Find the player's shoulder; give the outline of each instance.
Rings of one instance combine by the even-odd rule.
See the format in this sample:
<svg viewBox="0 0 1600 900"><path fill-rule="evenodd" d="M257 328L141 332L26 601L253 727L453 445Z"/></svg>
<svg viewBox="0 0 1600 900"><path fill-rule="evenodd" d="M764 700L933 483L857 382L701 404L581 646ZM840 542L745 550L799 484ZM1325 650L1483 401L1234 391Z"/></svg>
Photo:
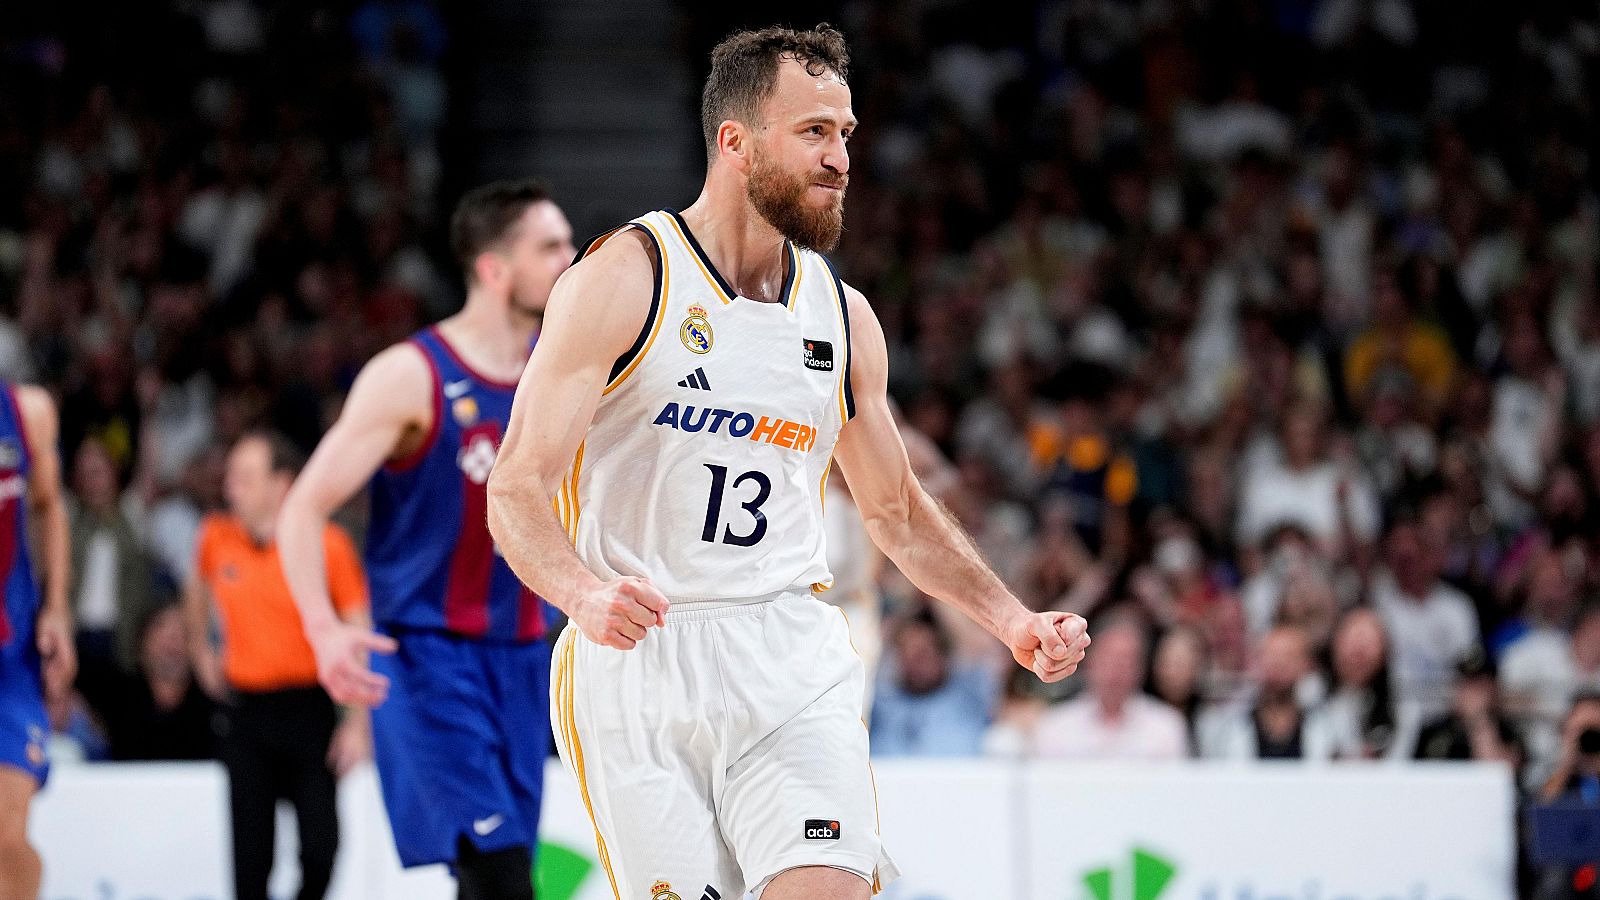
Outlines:
<svg viewBox="0 0 1600 900"><path fill-rule="evenodd" d="M628 222L591 240L562 278L563 282L583 284L600 281L624 281L633 280L649 284L659 263L660 249L652 232L635 222Z"/></svg>
<svg viewBox="0 0 1600 900"><path fill-rule="evenodd" d="M547 306L540 346L585 347L585 351L610 357L622 353L648 324L665 288L663 270L667 264L659 258L654 236L630 223L592 240L579 259L558 278Z"/></svg>
<svg viewBox="0 0 1600 900"><path fill-rule="evenodd" d="M18 383L6 383L10 388L21 415L30 421L41 417L53 420L58 412L54 398L47 389L37 385Z"/></svg>
<svg viewBox="0 0 1600 900"><path fill-rule="evenodd" d="M346 407L379 406L383 408L408 407L431 410L434 397L434 364L420 344L413 338L391 345L373 356L360 371L347 402Z"/></svg>

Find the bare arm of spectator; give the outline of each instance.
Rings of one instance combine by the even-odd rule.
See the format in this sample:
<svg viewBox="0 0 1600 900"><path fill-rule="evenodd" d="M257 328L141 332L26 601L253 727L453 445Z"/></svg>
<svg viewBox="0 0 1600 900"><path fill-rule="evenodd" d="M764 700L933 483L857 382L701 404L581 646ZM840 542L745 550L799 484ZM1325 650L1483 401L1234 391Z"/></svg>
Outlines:
<svg viewBox="0 0 1600 900"><path fill-rule="evenodd" d="M1085 621L1077 615L1059 612L1032 613L1012 594L981 558L969 537L918 481L890 409L887 393L888 363L884 335L875 315L861 293L846 287L847 313L853 326L849 350L851 387L859 408L856 416L846 424L834 452L873 540L909 579L925 592L959 608L1009 647L1015 660L1049 683L1063 679L1075 672L1088 644Z"/></svg>
<svg viewBox="0 0 1600 900"><path fill-rule="evenodd" d="M222 700L228 692L219 654L210 641L210 631L212 598L199 574L193 574L185 581L182 591L182 601L188 636L190 656L197 680L206 694L214 699Z"/></svg>
<svg viewBox="0 0 1600 900"><path fill-rule="evenodd" d="M369 481L381 466L424 448L435 415L433 374L420 350L409 344L398 344L376 355L357 377L337 421L324 436L286 498L279 520L277 540L286 578L317 660L319 680L337 703L370 706L383 702L388 681L368 668L370 652L393 652L395 641L358 622L340 620L330 593L324 537L329 518Z"/></svg>
<svg viewBox="0 0 1600 900"><path fill-rule="evenodd" d="M55 699L71 688L77 666L68 594L70 575L70 531L61 485L60 464L56 449L59 423L54 401L44 389L32 386L18 386L16 397L25 430L31 464L27 488L31 522L35 523L42 562L43 579L43 601L36 623L36 642L43 664L43 674L47 696Z"/></svg>

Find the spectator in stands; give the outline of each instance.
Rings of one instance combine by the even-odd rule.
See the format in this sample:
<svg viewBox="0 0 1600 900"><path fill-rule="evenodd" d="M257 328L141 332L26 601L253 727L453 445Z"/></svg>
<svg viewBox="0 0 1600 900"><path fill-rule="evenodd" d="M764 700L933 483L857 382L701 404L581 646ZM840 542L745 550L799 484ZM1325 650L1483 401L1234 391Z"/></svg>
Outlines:
<svg viewBox="0 0 1600 900"><path fill-rule="evenodd" d="M1537 798L1542 803L1580 804L1592 808L1600 808L1600 693L1580 693L1573 700L1562 722L1558 763L1538 789ZM1527 893L1536 900L1590 900L1595 892L1595 862L1584 865L1550 865L1538 874L1538 889Z"/></svg>
<svg viewBox="0 0 1600 900"><path fill-rule="evenodd" d="M1036 468L1043 474L1043 495L1064 498L1072 525L1086 548L1098 558L1114 564L1126 558L1130 540L1128 506L1137 491L1137 475L1132 460L1112 442L1096 402L1088 396L1073 394L1062 401L1056 418L1036 423L1029 436ZM1091 377L1080 373L1077 378Z"/></svg>
<svg viewBox="0 0 1600 900"><path fill-rule="evenodd" d="M1335 627L1331 650L1332 686L1328 697L1313 716L1320 717L1332 743L1335 758L1359 760L1410 759L1415 743L1416 725L1414 711L1397 703L1390 673L1388 640L1381 618L1368 607L1357 607L1346 612Z"/></svg>
<svg viewBox="0 0 1600 900"><path fill-rule="evenodd" d="M112 685L135 668L137 653L137 630L154 602L149 560L131 522L123 512L116 468L100 439L90 437L80 443L73 468L73 488L69 508L72 530L72 572L74 577L70 592L77 633L80 688L92 705L104 713Z"/></svg>
<svg viewBox="0 0 1600 900"><path fill-rule="evenodd" d="M1426 410L1440 410L1446 402L1452 389L1456 362L1446 334L1438 326L1421 319L1415 306L1416 298L1408 295L1393 270L1380 269L1373 279L1371 301L1373 305L1372 324L1352 341L1344 355L1344 376L1350 398L1384 400L1383 390L1392 390L1401 383L1392 380L1396 374L1419 387Z"/></svg>
<svg viewBox="0 0 1600 900"><path fill-rule="evenodd" d="M962 664L953 659L951 638L931 611L925 607L915 611L891 629L891 653L881 666L871 716L872 753L881 756L975 756L980 753L984 733L990 723L997 694L995 677L982 665Z"/></svg>
<svg viewBox="0 0 1600 900"><path fill-rule="evenodd" d="M285 581L274 538L281 505L303 461L300 452L281 435L253 431L240 439L229 452L225 484L229 513L209 516L201 526L193 577L185 588L190 648L202 686L225 705L221 756L228 770L236 896L241 900L265 900L272 863L277 800L291 800L297 814L303 900L320 900L328 889L338 844L335 778L371 752L367 714L350 713L341 725L337 708L317 682L316 663ZM342 617L365 616L366 589L357 554L347 534L331 523L323 535L330 594ZM221 653L210 644L208 632L213 609L220 619Z"/></svg>
<svg viewBox="0 0 1600 900"><path fill-rule="evenodd" d="M1579 799L1589 805L1600 805L1600 693L1584 692L1574 697L1562 724L1560 760L1555 770L1542 786L1539 796L1542 801L1549 802L1565 798Z"/></svg>
<svg viewBox="0 0 1600 900"><path fill-rule="evenodd" d="M1549 629L1530 633L1508 649L1499 667L1500 688L1508 710L1524 723L1535 771L1547 770L1556 760L1560 750L1559 730L1562 719L1570 709L1572 698L1581 694L1600 693L1600 602L1591 601L1580 610L1573 630Z"/></svg>
<svg viewBox="0 0 1600 900"><path fill-rule="evenodd" d="M127 761L211 759L216 756L215 705L198 683L190 663L188 630L181 605L169 602L155 606L147 613L138 633L139 655L137 671L119 682L104 715L112 759Z"/></svg>
<svg viewBox="0 0 1600 900"><path fill-rule="evenodd" d="M1241 492L1236 538L1243 545L1255 545L1283 523L1296 523L1309 534L1323 557L1338 561L1374 539L1380 522L1377 501L1365 477L1347 461L1336 460L1330 453L1324 410L1312 401L1292 404L1281 422L1278 441L1240 476Z"/></svg>
<svg viewBox="0 0 1600 900"><path fill-rule="evenodd" d="M1421 760L1472 760L1505 762L1519 775L1526 758L1524 745L1512 722L1500 713L1495 668L1492 660L1480 648L1462 658L1458 665L1455 691L1450 713L1423 724L1416 743L1415 758Z"/></svg>
<svg viewBox="0 0 1600 900"><path fill-rule="evenodd" d="M1158 641L1153 654L1146 691L1181 714L1185 724L1187 755L1196 756L1199 750L1196 728L1205 699L1205 677L1208 669L1205 642L1199 631L1189 626L1177 626L1167 630Z"/></svg>
<svg viewBox="0 0 1600 900"><path fill-rule="evenodd" d="M1146 635L1138 619L1123 611L1100 615L1095 632L1095 654L1084 665L1085 688L1079 696L1048 709L1039 717L1033 737L1034 754L1043 759L1067 759L1180 760L1188 755L1187 729L1182 715L1168 704L1143 693L1140 687L1146 667Z"/></svg>
<svg viewBox="0 0 1600 900"><path fill-rule="evenodd" d="M1293 759L1320 761L1332 758L1333 740L1325 721L1306 712L1301 696L1302 681L1313 671L1310 644L1303 632L1291 626L1277 626L1264 637L1259 649L1257 694L1250 706L1216 709L1202 719L1199 729L1202 756L1217 759Z"/></svg>
<svg viewBox="0 0 1600 900"><path fill-rule="evenodd" d="M1383 619L1390 641L1396 688L1402 702L1414 705L1424 719L1436 717L1449 708L1454 664L1481 648L1477 613L1466 595L1439 579L1443 550L1411 519L1401 519L1391 526L1386 539L1386 568L1377 576L1371 589L1372 605Z"/></svg>

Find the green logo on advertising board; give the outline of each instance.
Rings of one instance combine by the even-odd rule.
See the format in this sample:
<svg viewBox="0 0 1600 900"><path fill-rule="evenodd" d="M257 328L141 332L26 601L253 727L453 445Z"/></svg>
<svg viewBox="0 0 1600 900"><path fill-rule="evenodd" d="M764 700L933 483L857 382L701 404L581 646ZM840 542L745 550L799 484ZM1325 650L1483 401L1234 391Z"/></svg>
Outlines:
<svg viewBox="0 0 1600 900"><path fill-rule="evenodd" d="M537 896L543 900L572 900L595 867L595 862L583 852L563 845L540 841L534 874Z"/></svg>
<svg viewBox="0 0 1600 900"><path fill-rule="evenodd" d="M1131 894L1132 900L1155 900L1161 895L1175 875L1176 867L1173 862L1142 848L1135 847L1132 852L1130 864L1119 873L1111 867L1097 869L1084 874L1083 880L1094 900L1112 900L1130 895L1122 891L1114 892L1114 885L1125 879L1131 879Z"/></svg>

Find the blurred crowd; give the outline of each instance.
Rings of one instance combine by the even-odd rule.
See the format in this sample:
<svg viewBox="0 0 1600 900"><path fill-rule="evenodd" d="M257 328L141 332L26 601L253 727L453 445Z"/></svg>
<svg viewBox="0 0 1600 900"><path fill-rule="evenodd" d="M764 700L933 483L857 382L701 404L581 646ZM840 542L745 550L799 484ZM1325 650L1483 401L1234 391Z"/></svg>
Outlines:
<svg viewBox="0 0 1600 900"><path fill-rule="evenodd" d="M840 268L872 300L889 336L892 387L930 481L1025 603L1087 614L1096 640L1080 677L1044 690L980 633L890 572L875 579L888 613L873 719L877 752L1134 758L1495 759L1513 766L1531 793L1573 776L1579 734L1600 724L1584 694L1600 690L1600 302L1596 289L1595 114L1600 24L1592 4L1455 4L1438 0L1065 0L1008 6L955 2L846 5L858 130Z"/></svg>
<svg viewBox="0 0 1600 900"><path fill-rule="evenodd" d="M1109 758L1490 759L1512 766L1528 795L1558 796L1599 765L1600 665L1600 210L1591 160L1600 87L1600 17L1592 3L1459 4L1440 0L1051 0L1014 4L909 0L838 5L852 48L856 136L840 269L873 302L890 342L891 382L918 469L1025 603L1088 615L1096 641L1081 675L1048 689L1011 664L998 644L879 563L835 478L830 528L839 592L877 664L871 728L878 754ZM444 19L429 0L272 7L240 0L190 0L83 21L52 10L8 8L0 48L0 378L45 383L59 394L74 514L73 597L83 653L82 693L56 714L62 752L116 759L207 755L206 697L190 676L174 588L190 572L200 517L219 506L223 449L252 427L273 427L307 449L328 424L356 368L375 351L453 309L461 293L442 246L441 132L448 111Z"/></svg>
<svg viewBox="0 0 1600 900"><path fill-rule="evenodd" d="M61 404L63 466L71 496L74 582L71 589L81 659L80 692L56 709L56 758L196 758L215 753L210 698L192 676L187 628L176 603L180 584L193 573L199 522L221 506L225 450L250 429L273 428L308 450L330 422L356 370L371 354L459 306L461 287L444 251L441 138L449 108L442 60L448 37L442 13L430 0L380 0L327 4L265 4L234 0L117 5L79 16L66 5L10 4L0 11L0 379L46 384Z"/></svg>

